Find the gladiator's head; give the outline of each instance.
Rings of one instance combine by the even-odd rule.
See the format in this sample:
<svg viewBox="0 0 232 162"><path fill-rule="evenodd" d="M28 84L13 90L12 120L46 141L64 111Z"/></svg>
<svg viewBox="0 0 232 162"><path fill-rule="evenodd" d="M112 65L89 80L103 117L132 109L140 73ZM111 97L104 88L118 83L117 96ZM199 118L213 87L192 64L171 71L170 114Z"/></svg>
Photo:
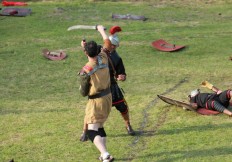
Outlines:
<svg viewBox="0 0 232 162"><path fill-rule="evenodd" d="M194 89L196 90L192 90L188 96L190 100L193 96L194 97L198 94L200 93L200 89Z"/></svg>
<svg viewBox="0 0 232 162"><path fill-rule="evenodd" d="M98 47L96 42L94 41L90 41L86 43L84 47L84 48L86 52L89 57L94 57L98 55Z"/></svg>

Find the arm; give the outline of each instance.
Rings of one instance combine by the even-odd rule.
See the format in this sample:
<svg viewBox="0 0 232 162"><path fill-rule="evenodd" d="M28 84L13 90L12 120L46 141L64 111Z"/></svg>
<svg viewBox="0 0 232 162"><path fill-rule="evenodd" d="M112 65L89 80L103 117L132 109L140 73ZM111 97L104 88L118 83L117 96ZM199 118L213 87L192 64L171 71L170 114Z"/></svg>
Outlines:
<svg viewBox="0 0 232 162"><path fill-rule="evenodd" d="M220 94L222 91L217 88L218 87L213 86L211 90L218 94Z"/></svg>
<svg viewBox="0 0 232 162"><path fill-rule="evenodd" d="M87 72L84 67L83 67L79 73L78 73L80 85L79 90L82 96L84 97L88 95L89 94L90 86L90 77L87 73Z"/></svg>
<svg viewBox="0 0 232 162"><path fill-rule="evenodd" d="M104 43L103 48L104 51L105 49L106 53L108 53L112 50L111 47L111 42L108 37L105 31L105 28L101 25L97 25L97 29L101 35L103 39Z"/></svg>
<svg viewBox="0 0 232 162"><path fill-rule="evenodd" d="M101 25L97 25L97 29L100 33L103 39L104 40L108 39L108 37L105 31L105 28Z"/></svg>
<svg viewBox="0 0 232 162"><path fill-rule="evenodd" d="M206 87L211 90L218 94L220 94L222 91L216 87L212 84L207 81L204 81L201 83L202 87Z"/></svg>
<svg viewBox="0 0 232 162"><path fill-rule="evenodd" d="M89 94L90 86L90 76L88 75L84 72L83 72L79 74L80 85L79 90L82 96L84 97L88 95Z"/></svg>
<svg viewBox="0 0 232 162"><path fill-rule="evenodd" d="M84 50L84 46L86 45L86 40L84 38L81 42L81 46Z"/></svg>
<svg viewBox="0 0 232 162"><path fill-rule="evenodd" d="M117 73L118 75L117 76L117 80L120 81L125 81L126 79L126 77L125 68L122 60L121 57L116 68Z"/></svg>

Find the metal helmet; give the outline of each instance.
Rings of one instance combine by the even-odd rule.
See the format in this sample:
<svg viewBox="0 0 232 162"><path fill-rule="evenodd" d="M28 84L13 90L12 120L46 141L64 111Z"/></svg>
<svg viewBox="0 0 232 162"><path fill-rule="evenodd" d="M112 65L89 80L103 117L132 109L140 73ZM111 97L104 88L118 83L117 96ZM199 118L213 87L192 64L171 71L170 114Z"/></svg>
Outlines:
<svg viewBox="0 0 232 162"><path fill-rule="evenodd" d="M189 96L192 97L193 97L200 93L200 90L198 89L196 89L192 91L191 92Z"/></svg>
<svg viewBox="0 0 232 162"><path fill-rule="evenodd" d="M109 38L112 44L116 46L119 46L119 39L117 35L115 33L114 35L110 35Z"/></svg>

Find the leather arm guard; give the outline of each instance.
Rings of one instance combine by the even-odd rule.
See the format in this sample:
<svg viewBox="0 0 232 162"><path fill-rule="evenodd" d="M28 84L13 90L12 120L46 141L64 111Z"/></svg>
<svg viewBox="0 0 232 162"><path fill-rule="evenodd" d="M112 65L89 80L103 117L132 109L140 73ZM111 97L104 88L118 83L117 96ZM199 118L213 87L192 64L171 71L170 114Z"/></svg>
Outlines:
<svg viewBox="0 0 232 162"><path fill-rule="evenodd" d="M212 84L207 81L203 81L201 84L202 87L206 87L211 90L215 92L215 93L219 93L217 92L222 93L218 91L220 91L220 90Z"/></svg>
<svg viewBox="0 0 232 162"><path fill-rule="evenodd" d="M202 87L206 87L210 89L211 91L213 87L213 85L207 81L204 81L201 83Z"/></svg>
<svg viewBox="0 0 232 162"><path fill-rule="evenodd" d="M90 76L85 73L79 73L80 81L80 86L79 90L82 96L84 97L88 95L89 94L90 86Z"/></svg>

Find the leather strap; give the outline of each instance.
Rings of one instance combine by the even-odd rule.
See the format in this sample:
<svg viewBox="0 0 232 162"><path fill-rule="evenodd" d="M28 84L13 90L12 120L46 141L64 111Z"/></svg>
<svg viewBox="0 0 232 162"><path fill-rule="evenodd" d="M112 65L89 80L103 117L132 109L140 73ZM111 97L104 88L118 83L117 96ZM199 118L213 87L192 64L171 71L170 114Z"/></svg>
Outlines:
<svg viewBox="0 0 232 162"><path fill-rule="evenodd" d="M102 91L97 94L90 96L87 97L90 99L94 99L102 97L107 95L111 92L110 88L108 88Z"/></svg>

